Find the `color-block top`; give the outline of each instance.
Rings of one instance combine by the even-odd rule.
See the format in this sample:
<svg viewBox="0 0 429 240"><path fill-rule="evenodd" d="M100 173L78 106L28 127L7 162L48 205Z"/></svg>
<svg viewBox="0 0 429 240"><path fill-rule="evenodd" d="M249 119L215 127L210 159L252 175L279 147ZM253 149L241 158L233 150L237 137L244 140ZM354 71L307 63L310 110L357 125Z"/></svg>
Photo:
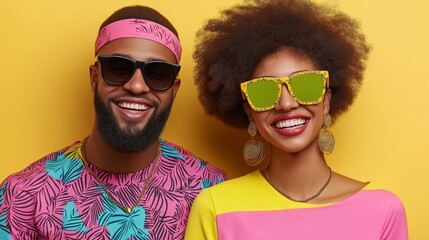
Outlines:
<svg viewBox="0 0 429 240"><path fill-rule="evenodd" d="M193 204L188 222L185 239L190 240L212 240L216 239L223 240L282 240L286 239L301 240L398 240L407 240L407 226L404 208L399 198L390 192L378 189L374 189L371 183L354 195L342 201L329 204L318 204L298 203L289 200L274 189L263 177L260 172L256 171L245 176L225 182L204 190L198 195Z"/></svg>
<svg viewBox="0 0 429 240"><path fill-rule="evenodd" d="M183 239L186 224L190 207L197 194L203 189L223 181L225 177L223 172L213 167L179 146L160 140L161 152L155 167L154 173L142 198L129 215L110 201L105 191L85 168L81 160L80 141L74 144L37 161L25 169L8 177L0 186L0 240L15 239L47 239L51 240L62 239L114 239L121 240L160 239L164 240L175 239ZM149 166L139 172L127 174L116 174L103 171L90 164L90 168L103 183L110 193L124 206L132 206L137 199L155 160Z"/></svg>

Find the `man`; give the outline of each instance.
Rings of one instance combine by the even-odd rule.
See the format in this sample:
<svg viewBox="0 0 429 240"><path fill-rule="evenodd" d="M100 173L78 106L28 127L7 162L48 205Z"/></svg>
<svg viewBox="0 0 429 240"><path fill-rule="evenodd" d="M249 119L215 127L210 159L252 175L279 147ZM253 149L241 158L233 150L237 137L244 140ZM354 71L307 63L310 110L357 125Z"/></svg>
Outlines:
<svg viewBox="0 0 429 240"><path fill-rule="evenodd" d="M91 88L94 94L96 118L92 133L86 138L35 162L22 171L8 177L0 186L0 239L183 239L189 208L199 191L224 180L223 172L209 165L181 147L159 139L169 115L171 107L180 85L177 75L180 69L181 47L177 32L170 22L158 12L148 7L133 6L123 8L115 12L101 25L95 46L95 64L90 66Z"/></svg>

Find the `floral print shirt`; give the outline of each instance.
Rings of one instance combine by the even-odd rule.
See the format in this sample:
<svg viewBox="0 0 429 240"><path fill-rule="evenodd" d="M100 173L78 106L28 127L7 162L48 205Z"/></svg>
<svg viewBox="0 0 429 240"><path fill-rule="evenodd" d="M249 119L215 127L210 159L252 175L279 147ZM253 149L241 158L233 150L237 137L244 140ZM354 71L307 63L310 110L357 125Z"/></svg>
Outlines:
<svg viewBox="0 0 429 240"><path fill-rule="evenodd" d="M126 174L121 174L106 172L90 164L88 166L103 184L104 189L83 164L81 154L81 142L77 142L57 152L52 153L35 162L25 169L6 178L0 186L0 239L47 239L51 240L60 239L92 239L138 240L155 239L163 240L176 239L183 239L190 207L194 199L201 190L224 181L226 176L222 171L210 165L179 146L160 140L161 151L158 160L153 162L146 168L138 172ZM133 206L136 202L152 168L155 167L144 194L131 213L127 213L111 201L105 189L123 206Z"/></svg>

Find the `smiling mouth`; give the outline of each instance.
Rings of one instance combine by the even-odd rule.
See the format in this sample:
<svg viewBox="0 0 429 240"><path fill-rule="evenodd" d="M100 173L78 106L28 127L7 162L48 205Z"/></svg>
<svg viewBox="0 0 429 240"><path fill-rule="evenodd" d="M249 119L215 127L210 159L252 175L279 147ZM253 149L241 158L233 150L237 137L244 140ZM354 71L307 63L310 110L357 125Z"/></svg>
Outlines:
<svg viewBox="0 0 429 240"><path fill-rule="evenodd" d="M132 103L122 102L117 103L117 105L123 109L137 111L144 111L150 108L148 106L144 104Z"/></svg>
<svg viewBox="0 0 429 240"><path fill-rule="evenodd" d="M290 129L302 126L306 124L307 120L300 118L296 119L291 119L280 121L275 123L274 126L275 127L279 129Z"/></svg>

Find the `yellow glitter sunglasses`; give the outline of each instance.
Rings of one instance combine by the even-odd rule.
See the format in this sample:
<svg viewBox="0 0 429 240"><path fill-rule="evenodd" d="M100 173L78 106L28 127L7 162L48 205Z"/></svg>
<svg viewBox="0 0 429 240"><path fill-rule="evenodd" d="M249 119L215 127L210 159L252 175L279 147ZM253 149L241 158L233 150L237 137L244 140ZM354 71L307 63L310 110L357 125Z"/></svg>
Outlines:
<svg viewBox="0 0 429 240"><path fill-rule="evenodd" d="M277 105L281 95L282 84L286 84L288 90L293 99L298 103L302 105L311 105L320 103L323 99L327 88L329 88L329 76L328 71L300 71L285 77L280 78L272 77L261 77L244 82L240 84L243 98L247 100L252 109L256 111L264 111L272 109Z"/></svg>

